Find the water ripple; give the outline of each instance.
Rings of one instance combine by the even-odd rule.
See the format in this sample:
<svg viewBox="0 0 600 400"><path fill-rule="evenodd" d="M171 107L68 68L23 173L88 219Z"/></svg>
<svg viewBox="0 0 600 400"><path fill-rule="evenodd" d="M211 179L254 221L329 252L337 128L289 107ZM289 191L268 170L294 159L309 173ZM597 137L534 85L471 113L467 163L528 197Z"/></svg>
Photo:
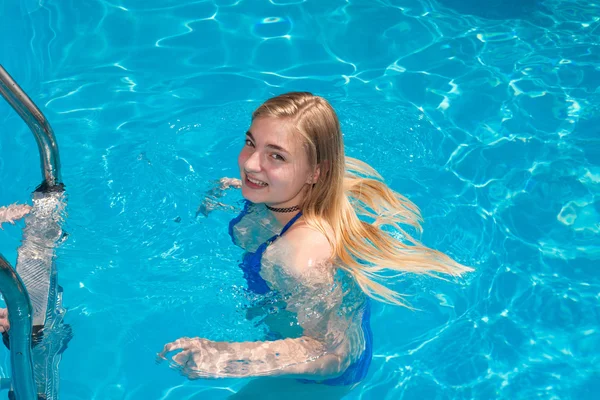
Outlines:
<svg viewBox="0 0 600 400"><path fill-rule="evenodd" d="M348 153L374 164L392 187L418 203L426 220L423 241L476 268L464 282L452 283L419 278L396 282L419 312L378 305L374 308L375 356L369 377L348 398L594 398L598 388L600 283L596 265L600 255L600 141L599 49L600 5L579 0L479 2L468 0L331 0L327 1L275 0L260 3L236 0L190 1L97 0L76 5L54 1L7 2L0 34L10 39L1 51L3 64L42 108L58 136L69 199L68 239L57 255L70 323L77 333L63 359L61 385L64 398L165 398L226 397L247 382L187 382L151 362L164 343L182 335L254 341L265 332L241 316L245 302L242 277L236 266L239 256L223 229L232 213L223 212L212 219L198 219L195 212L212 179L236 173L235 159L252 110L266 97L289 90L309 90L328 97L339 112ZM2 103L0 113L5 135L0 135L0 182L0 204L26 201L40 179L34 139L10 108ZM20 226L0 230L0 250L14 262ZM110 367L103 378L96 371ZM80 357L95 361L81 365Z"/></svg>

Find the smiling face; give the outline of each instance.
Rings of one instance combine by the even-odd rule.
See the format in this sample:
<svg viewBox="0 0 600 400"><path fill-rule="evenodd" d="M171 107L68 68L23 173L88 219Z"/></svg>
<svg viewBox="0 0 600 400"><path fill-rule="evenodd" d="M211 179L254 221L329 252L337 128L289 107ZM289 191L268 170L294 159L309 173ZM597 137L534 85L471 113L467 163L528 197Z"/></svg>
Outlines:
<svg viewBox="0 0 600 400"><path fill-rule="evenodd" d="M294 134L287 120L270 117L259 117L254 119L250 128L246 134L246 142L238 158L242 184L242 196L253 203L264 203L274 207L290 207L300 204L304 196L306 187L315 182L317 177L312 171L306 151L298 136Z"/></svg>

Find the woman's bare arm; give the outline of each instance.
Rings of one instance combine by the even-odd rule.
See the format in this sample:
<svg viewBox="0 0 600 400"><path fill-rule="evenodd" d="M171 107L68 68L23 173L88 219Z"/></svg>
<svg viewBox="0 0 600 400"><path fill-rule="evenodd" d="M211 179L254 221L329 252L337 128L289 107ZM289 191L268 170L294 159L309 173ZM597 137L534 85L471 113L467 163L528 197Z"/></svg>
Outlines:
<svg viewBox="0 0 600 400"><path fill-rule="evenodd" d="M218 202L218 198L223 197L225 190L232 188L238 189L241 188L242 184L240 179L223 177L216 182L216 186L207 192L205 197L202 202L197 209L196 216L201 214L207 217L209 213L213 210L217 208L228 207L219 201Z"/></svg>
<svg viewBox="0 0 600 400"><path fill-rule="evenodd" d="M183 350L171 358L188 378L216 378L262 376L281 376L314 379L324 379L336 377L347 368L349 358L336 352L328 352L322 342L313 338L306 336L305 337L264 342L215 342L200 338L181 338L165 346L159 357L165 360L167 352L179 350Z"/></svg>
<svg viewBox="0 0 600 400"><path fill-rule="evenodd" d="M304 330L303 337L263 342L215 342L201 338L182 338L166 345L158 357L165 360L168 352L182 350L171 358L185 375L191 378L203 378L265 376L280 376L322 380L339 376L357 356L361 350L355 345L353 350L345 336L349 328L346 320L336 318L342 295L335 289L331 272L331 267L314 261L330 258L328 243L319 245L313 238L297 231L299 237L286 236L286 240L280 239L265 253L266 263L262 265L270 282L275 283L280 293L292 293L287 302L289 308L297 313L298 322ZM279 268L269 268L270 263L277 263ZM272 275L281 270L282 274L278 276ZM307 251L307 244L313 252ZM326 252L325 257L318 250Z"/></svg>

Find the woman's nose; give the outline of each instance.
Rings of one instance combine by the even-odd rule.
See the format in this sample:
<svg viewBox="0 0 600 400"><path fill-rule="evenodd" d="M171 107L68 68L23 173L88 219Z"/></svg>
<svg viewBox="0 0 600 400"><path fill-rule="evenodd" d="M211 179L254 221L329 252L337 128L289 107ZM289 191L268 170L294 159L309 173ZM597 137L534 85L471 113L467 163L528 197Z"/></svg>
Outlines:
<svg viewBox="0 0 600 400"><path fill-rule="evenodd" d="M261 168L260 163L260 157L259 153L255 150L246 161L244 165L245 169L248 171L255 172L260 171Z"/></svg>

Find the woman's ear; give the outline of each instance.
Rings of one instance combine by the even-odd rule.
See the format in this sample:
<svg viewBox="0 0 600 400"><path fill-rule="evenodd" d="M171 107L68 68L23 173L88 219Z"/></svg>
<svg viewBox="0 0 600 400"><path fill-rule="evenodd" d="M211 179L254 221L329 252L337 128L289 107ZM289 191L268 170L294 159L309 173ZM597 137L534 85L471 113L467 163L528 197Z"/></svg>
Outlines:
<svg viewBox="0 0 600 400"><path fill-rule="evenodd" d="M309 184L316 184L318 181L321 175L321 173L325 174L328 172L330 164L328 160L324 160L319 164L317 164L313 173L309 178L307 182Z"/></svg>
<svg viewBox="0 0 600 400"><path fill-rule="evenodd" d="M310 175L309 176L306 182L308 184L313 185L318 182L318 180L320 176L320 165L317 165L314 170L312 174Z"/></svg>

